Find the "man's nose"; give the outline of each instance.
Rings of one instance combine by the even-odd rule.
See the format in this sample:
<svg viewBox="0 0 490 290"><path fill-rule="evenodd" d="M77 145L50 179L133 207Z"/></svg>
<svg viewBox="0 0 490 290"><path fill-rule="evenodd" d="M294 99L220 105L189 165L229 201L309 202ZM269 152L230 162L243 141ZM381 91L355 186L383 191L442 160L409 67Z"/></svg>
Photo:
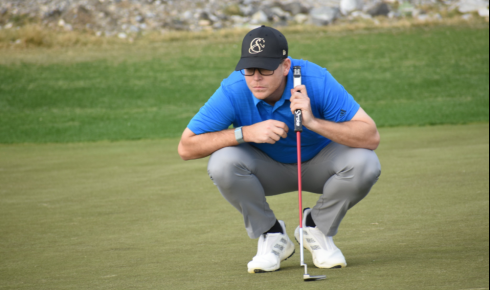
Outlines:
<svg viewBox="0 0 490 290"><path fill-rule="evenodd" d="M254 77L253 75L255 81L263 80L261 79L263 78L258 69L256 69L254 73Z"/></svg>

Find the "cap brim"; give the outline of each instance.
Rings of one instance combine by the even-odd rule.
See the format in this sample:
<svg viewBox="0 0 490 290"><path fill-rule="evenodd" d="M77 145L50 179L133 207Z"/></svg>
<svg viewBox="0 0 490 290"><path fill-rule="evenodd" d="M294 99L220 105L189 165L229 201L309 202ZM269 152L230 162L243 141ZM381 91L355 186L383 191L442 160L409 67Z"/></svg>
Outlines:
<svg viewBox="0 0 490 290"><path fill-rule="evenodd" d="M283 60L282 58L262 58L255 57L251 58L241 58L235 69L237 71L250 68L257 68L269 70L276 70L279 66Z"/></svg>

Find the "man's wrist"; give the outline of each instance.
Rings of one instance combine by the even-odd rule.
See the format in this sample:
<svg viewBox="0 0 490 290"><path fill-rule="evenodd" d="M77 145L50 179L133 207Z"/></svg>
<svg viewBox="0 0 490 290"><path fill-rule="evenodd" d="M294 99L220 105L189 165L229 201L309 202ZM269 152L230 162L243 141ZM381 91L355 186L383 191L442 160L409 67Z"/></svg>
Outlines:
<svg viewBox="0 0 490 290"><path fill-rule="evenodd" d="M314 131L318 128L320 124L317 118L313 117L308 123L304 123L303 121L303 126L310 130L310 131Z"/></svg>
<svg viewBox="0 0 490 290"><path fill-rule="evenodd" d="M250 140L250 126L242 126L242 130L243 138L246 143L250 142L254 142Z"/></svg>
<svg viewBox="0 0 490 290"><path fill-rule="evenodd" d="M308 127L304 126L308 129L320 135L329 139L331 139L330 132L329 133L330 124L337 124L337 123L322 119L318 119L316 118L311 122L310 122Z"/></svg>

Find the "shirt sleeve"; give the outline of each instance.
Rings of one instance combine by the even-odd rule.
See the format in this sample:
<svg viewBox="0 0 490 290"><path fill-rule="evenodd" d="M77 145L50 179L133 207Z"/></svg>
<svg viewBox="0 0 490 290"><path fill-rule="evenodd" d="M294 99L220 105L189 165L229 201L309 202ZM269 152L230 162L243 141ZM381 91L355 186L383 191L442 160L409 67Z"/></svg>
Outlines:
<svg viewBox="0 0 490 290"><path fill-rule="evenodd" d="M225 93L225 89L221 86L200 110L191 120L187 128L191 130L194 134L198 135L206 133L222 131L228 128L235 121L235 113L231 102Z"/></svg>
<svg viewBox="0 0 490 290"><path fill-rule="evenodd" d="M350 121L360 109L360 106L354 99L334 77L327 71L326 74L325 89L325 93L323 101L323 114L325 119L334 122L338 123L343 122Z"/></svg>

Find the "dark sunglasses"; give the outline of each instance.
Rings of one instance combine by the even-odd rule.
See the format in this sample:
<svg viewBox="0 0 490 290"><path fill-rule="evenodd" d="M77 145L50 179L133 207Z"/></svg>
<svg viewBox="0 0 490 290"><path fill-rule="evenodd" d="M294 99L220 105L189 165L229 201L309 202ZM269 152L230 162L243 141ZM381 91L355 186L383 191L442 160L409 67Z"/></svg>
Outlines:
<svg viewBox="0 0 490 290"><path fill-rule="evenodd" d="M274 74L274 70L269 70L257 68L249 68L241 70L242 75L247 76L254 76L256 70L258 71L260 75L265 76L270 76Z"/></svg>

